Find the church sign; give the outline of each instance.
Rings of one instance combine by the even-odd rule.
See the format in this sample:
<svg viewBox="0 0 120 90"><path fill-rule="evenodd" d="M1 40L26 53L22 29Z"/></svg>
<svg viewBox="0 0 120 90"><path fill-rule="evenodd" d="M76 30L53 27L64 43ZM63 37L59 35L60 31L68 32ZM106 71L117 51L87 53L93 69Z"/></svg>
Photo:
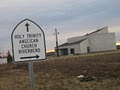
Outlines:
<svg viewBox="0 0 120 90"><path fill-rule="evenodd" d="M46 58L46 53L45 40L45 36L43 30L34 22L28 19L24 19L26 20L21 21L14 29L11 36L12 43L12 47L14 62L19 62L30 61L41 60L45 60Z"/></svg>

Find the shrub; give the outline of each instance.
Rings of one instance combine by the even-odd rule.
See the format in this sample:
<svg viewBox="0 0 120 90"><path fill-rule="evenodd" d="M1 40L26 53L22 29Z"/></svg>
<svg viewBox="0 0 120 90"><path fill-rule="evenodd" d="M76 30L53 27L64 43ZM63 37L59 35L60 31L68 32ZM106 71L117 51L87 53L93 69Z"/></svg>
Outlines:
<svg viewBox="0 0 120 90"><path fill-rule="evenodd" d="M12 62L12 57L8 49L7 58L7 62L10 63Z"/></svg>

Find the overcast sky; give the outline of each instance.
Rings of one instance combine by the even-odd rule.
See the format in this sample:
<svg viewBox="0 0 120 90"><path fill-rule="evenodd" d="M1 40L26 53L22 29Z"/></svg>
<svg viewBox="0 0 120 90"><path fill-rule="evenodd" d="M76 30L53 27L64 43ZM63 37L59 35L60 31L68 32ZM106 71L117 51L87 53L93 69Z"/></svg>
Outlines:
<svg viewBox="0 0 120 90"><path fill-rule="evenodd" d="M67 40L67 38L72 37L84 35L84 34L89 33L98 29L98 27L101 28L107 26L108 26L110 32L115 32L116 34L116 40L117 42L120 41L120 0L0 0L0 52L2 52L9 49L10 51L11 49L11 34L16 25L21 21L27 18L35 22L44 30L46 37L46 42L47 50L51 50L54 49L55 45L55 36L53 35L55 27L60 33L58 37L59 37L59 44L65 43Z"/></svg>

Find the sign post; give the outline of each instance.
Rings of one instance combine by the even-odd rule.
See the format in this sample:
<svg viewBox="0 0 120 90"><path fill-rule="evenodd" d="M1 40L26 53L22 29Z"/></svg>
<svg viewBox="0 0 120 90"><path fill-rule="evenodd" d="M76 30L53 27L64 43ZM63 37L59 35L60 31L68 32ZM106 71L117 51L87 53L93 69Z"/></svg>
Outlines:
<svg viewBox="0 0 120 90"><path fill-rule="evenodd" d="M34 77L33 68L33 64L31 60L29 63L29 67L30 79L31 90L34 90Z"/></svg>
<svg viewBox="0 0 120 90"><path fill-rule="evenodd" d="M34 84L33 69L33 61L41 61L46 59L46 52L45 37L43 30L34 22L28 19L24 19L26 20L21 21L14 29L11 35L12 46L13 58L13 59L15 63L24 62L29 62L29 66L30 78L31 86L31 90L34 90Z"/></svg>

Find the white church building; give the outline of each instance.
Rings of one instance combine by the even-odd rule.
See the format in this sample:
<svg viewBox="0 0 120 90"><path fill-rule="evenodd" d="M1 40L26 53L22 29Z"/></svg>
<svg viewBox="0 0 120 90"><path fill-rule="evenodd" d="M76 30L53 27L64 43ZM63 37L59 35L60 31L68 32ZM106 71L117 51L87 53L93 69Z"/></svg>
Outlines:
<svg viewBox="0 0 120 90"><path fill-rule="evenodd" d="M115 33L109 33L108 31L108 27L103 27L105 28L102 28L90 33L83 36L74 37L72 38L68 38L66 43L63 44L58 46L59 55L68 55L77 54L81 54L93 52L98 52L107 51L116 50L116 42Z"/></svg>

